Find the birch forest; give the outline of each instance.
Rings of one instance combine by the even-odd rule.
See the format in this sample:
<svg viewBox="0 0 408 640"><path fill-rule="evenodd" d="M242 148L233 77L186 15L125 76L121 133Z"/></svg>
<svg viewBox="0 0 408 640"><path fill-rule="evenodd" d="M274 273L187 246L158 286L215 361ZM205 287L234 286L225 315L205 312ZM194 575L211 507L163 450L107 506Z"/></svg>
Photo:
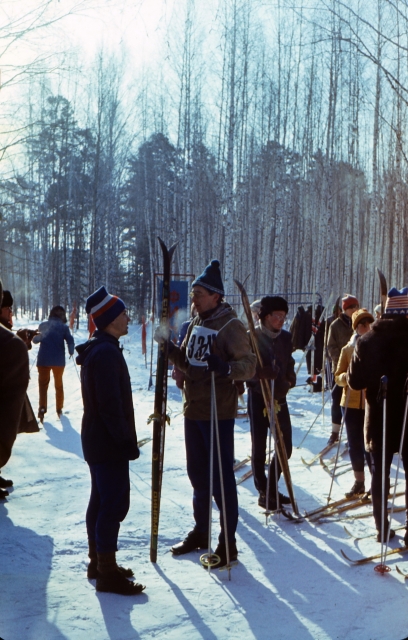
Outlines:
<svg viewBox="0 0 408 640"><path fill-rule="evenodd" d="M198 0L179 0L168 23L157 59L133 70L129 51L102 47L91 63L84 63L77 51L35 59L24 67L2 70L0 147L0 273L5 287L10 289L20 310L44 317L55 303L82 309L87 295L101 285L123 298L136 318L151 311L154 274L162 269L158 235L168 244L178 241L174 271L198 275L213 257L220 259L227 296L237 293L233 279L246 280L249 293L320 291L325 301L330 293L353 292L366 307L378 303L377 266L385 273L389 286L407 286L408 251L405 219L407 214L408 0L304 0L292 1L222 0L206 5ZM46 38L53 26L41 24L40 7L54 5L50 0L39 4L33 31L3 20L0 32L0 65L9 48L33 35Z"/></svg>

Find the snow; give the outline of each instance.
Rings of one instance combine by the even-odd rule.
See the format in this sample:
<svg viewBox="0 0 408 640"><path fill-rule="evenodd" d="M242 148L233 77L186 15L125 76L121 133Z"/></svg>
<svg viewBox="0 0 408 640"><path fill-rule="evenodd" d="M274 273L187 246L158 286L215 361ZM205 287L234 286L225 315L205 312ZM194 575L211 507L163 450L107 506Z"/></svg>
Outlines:
<svg viewBox="0 0 408 640"><path fill-rule="evenodd" d="M191 487L186 473L180 393L170 378L168 408L172 423L167 429L157 565L149 561L151 442L142 447L140 459L131 463L131 508L119 534L119 563L134 568L136 579L148 586L142 596L130 597L95 592L94 583L86 578L87 552L85 516L90 486L89 472L82 456L80 437L82 404L78 371L72 359L68 360L64 376L65 412L59 421L54 408L54 392L50 384L48 412L41 433L19 435L3 476L15 480L8 499L0 502L0 637L4 640L91 640L178 639L322 639L331 638L401 640L408 635L405 579L395 571L396 564L408 573L408 556L391 556L387 562L392 570L386 576L374 572L375 563L352 567L341 557L340 548L353 558L380 552L380 546L372 537L359 541L347 536L344 525L356 535L374 533L373 517L351 520L294 523L275 515L266 523L257 502L257 494L251 478L239 486L240 515L237 536L240 563L232 568L230 582L226 571L205 571L199 563L199 552L176 558L169 552L172 544L182 539L192 527ZM308 468L301 462L301 456L308 460L325 445L330 431L329 401L325 411L325 426L320 416L301 449L296 449L321 407L321 394L310 394L304 385L291 390L288 401L292 418L294 450L289 464L300 511L310 510L325 503L330 487L330 478L318 462ZM129 334L122 341L131 376L138 436L139 440L152 435L147 420L153 409L154 390L148 390L149 370L141 353L141 328L131 324ZM241 419L236 422L235 458L242 459L250 453L249 421ZM334 481L332 499L341 498L354 482L350 471ZM32 367L29 396L36 411L38 398L35 364L38 346L29 351ZM213 546L218 535L218 513L214 505ZM85 324L74 336L76 343L86 340ZM404 524L404 511L395 514L394 527ZM400 545L401 530L390 544L391 549ZM299 376L299 384L308 377L303 367ZM403 506L403 496L396 498L396 506ZM20 320L16 326L35 325ZM236 473L242 475L250 467L245 467ZM399 490L404 480L400 471Z"/></svg>

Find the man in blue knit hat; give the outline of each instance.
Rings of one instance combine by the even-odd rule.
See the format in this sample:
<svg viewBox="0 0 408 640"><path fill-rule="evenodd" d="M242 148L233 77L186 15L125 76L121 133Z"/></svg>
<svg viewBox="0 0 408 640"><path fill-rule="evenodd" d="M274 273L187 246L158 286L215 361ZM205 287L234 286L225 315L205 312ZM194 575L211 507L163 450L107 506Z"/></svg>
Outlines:
<svg viewBox="0 0 408 640"><path fill-rule="evenodd" d="M185 440L187 460L187 472L193 488L193 509L195 525L185 539L172 547L173 555L180 555L208 547L210 472L211 402L211 373L215 372L216 402L220 441L222 473L225 496L227 526L225 527L222 511L220 473L216 447L213 453L213 496L220 511L221 530L218 545L215 552L220 558L218 568L227 564L227 543L231 562L235 560L238 554L235 536L238 519L238 500L233 466L234 452L234 421L237 409L238 392L233 380L242 381L252 377L255 371L255 357L251 350L248 336L245 328L230 305L223 301L224 289L218 260L213 260L192 284L191 297L198 314L190 324L185 339L179 348L169 341L169 357L178 368L185 372L184 391Z"/></svg>
<svg viewBox="0 0 408 640"><path fill-rule="evenodd" d="M381 542L382 530L386 541L389 525L387 514L387 498L390 486L390 469L394 453L399 452L403 425L406 399L408 368L408 287L399 291L395 288L389 290L384 313L381 318L371 325L371 330L361 337L357 343L347 374L347 382L353 390L366 390L366 407L364 431L366 450L370 452L372 477L371 488L374 518L377 531L377 540ZM386 434L385 452L383 446L383 404L381 400L381 379L385 375L388 379L387 389ZM402 458L406 477L408 472L408 436L405 435L402 450ZM383 483L382 468L383 456L385 456L385 501L382 505L382 489ZM408 546L408 510L404 541ZM408 493L406 484L406 504L408 509ZM382 522L382 511L384 507L384 522ZM390 537L394 537L394 532L391 528Z"/></svg>
<svg viewBox="0 0 408 640"><path fill-rule="evenodd" d="M117 565L116 560L117 543L120 524L128 513L130 497L129 461L139 458L132 395L129 373L118 339L127 334L129 319L124 302L118 297L108 293L105 287L101 287L86 300L86 312L91 315L96 327L91 339L76 348L79 354L76 360L81 366L81 382L84 407L81 434L84 457L89 466L91 477L91 494L86 516L89 550L88 578L96 578L96 590L128 595L135 595L142 592L144 587L127 579L133 576L133 572Z"/></svg>

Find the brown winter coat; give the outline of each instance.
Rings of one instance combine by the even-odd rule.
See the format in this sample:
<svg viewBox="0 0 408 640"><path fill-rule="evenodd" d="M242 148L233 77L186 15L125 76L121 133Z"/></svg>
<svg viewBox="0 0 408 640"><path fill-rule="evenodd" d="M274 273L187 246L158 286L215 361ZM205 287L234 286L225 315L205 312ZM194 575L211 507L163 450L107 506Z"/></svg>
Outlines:
<svg viewBox="0 0 408 640"><path fill-rule="evenodd" d="M29 365L27 348L22 340L4 327L0 325L0 468L7 463L11 455L12 448L18 431L29 379Z"/></svg>
<svg viewBox="0 0 408 640"><path fill-rule="evenodd" d="M346 401L348 389L350 389L348 404L348 408L359 409L365 410L365 391L363 390L356 391L348 387L347 382L347 371L355 348L357 336L355 333L349 342L342 348L335 375L335 383L343 388L343 392L340 404L344 408L346 405Z"/></svg>
<svg viewBox="0 0 408 640"><path fill-rule="evenodd" d="M245 328L230 305L226 303L221 303L210 317L204 320L197 316L191 323L181 347L174 347L169 355L170 360L180 369L185 372L184 395L184 415L188 418L194 420L211 420L211 374L205 366L196 366L189 361L196 355L200 357L206 353L212 352L231 365L231 374L227 376L222 376L215 374L218 419L223 420L236 418L238 392L236 387L233 383L234 380L245 380L251 378L255 372L256 357L251 350L249 339ZM203 343L194 342L194 332L201 327L209 331L211 347Z"/></svg>
<svg viewBox="0 0 408 640"><path fill-rule="evenodd" d="M341 349L346 345L352 336L353 332L351 320L346 314L342 313L338 318L331 323L329 330L327 346L328 351L332 364L333 373L335 374L339 358L340 358Z"/></svg>

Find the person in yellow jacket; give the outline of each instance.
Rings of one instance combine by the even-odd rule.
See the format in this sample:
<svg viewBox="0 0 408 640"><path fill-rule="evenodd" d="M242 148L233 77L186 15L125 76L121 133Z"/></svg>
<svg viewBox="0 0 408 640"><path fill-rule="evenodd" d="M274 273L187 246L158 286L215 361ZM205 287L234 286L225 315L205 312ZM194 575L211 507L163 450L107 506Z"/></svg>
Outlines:
<svg viewBox="0 0 408 640"><path fill-rule="evenodd" d="M345 423L349 447L350 458L355 478L354 486L345 495L348 499L365 493L364 464L365 459L370 470L371 462L370 454L365 450L364 437L365 390L356 391L348 387L346 377L348 368L358 339L370 330L370 325L374 322L374 318L364 307L352 313L352 327L355 332L348 343L342 348L335 373L335 383L343 388L340 404Z"/></svg>

